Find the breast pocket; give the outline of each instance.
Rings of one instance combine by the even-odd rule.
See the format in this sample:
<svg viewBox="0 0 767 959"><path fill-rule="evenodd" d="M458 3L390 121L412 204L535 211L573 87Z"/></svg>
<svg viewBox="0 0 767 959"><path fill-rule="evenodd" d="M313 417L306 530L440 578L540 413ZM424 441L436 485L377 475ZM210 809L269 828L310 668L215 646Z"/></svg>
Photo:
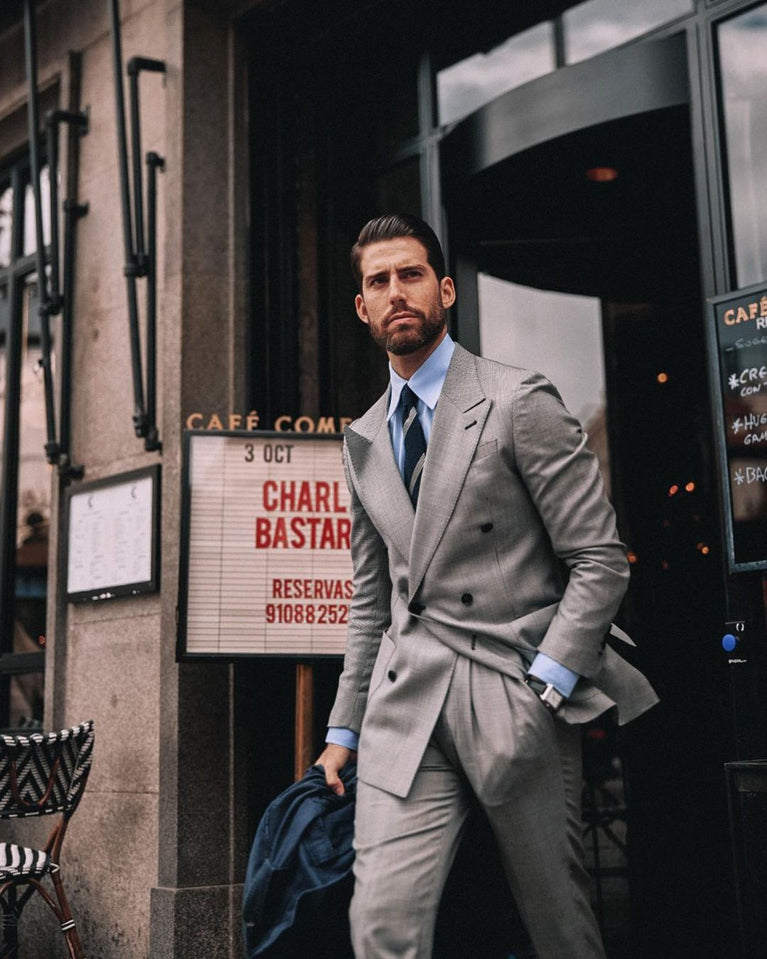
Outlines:
<svg viewBox="0 0 767 959"><path fill-rule="evenodd" d="M479 444L472 460L464 483L469 486L480 486L493 482L493 477L497 478L497 473L499 466L497 439L490 439Z"/></svg>
<svg viewBox="0 0 767 959"><path fill-rule="evenodd" d="M472 463L476 463L496 453L497 453L497 438L493 438L484 441L478 444Z"/></svg>

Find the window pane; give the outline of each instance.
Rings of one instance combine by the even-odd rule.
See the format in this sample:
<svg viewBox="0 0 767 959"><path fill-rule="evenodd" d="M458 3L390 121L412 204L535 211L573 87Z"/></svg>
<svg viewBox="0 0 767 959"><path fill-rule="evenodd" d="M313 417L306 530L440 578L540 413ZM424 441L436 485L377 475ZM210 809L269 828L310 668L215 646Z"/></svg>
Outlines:
<svg viewBox="0 0 767 959"><path fill-rule="evenodd" d="M23 255L27 256L35 253L37 249L34 198L34 192L30 181L25 187L24 208ZM45 246L50 243L50 194L49 169L46 165L41 168L40 174L43 238Z"/></svg>
<svg viewBox="0 0 767 959"><path fill-rule="evenodd" d="M37 672L11 676L9 680L9 705L8 728L14 730L41 730L43 726L43 672Z"/></svg>
<svg viewBox="0 0 767 959"><path fill-rule="evenodd" d="M13 191L11 186L6 186L0 193L0 269L10 265L12 256L12 230L13 208Z"/></svg>
<svg viewBox="0 0 767 959"><path fill-rule="evenodd" d="M767 275L767 192L763 189L767 172L767 101L765 95L767 80L767 5L763 5L719 26L718 34L730 193L730 203L737 276L736 286L742 287L762 281Z"/></svg>
<svg viewBox="0 0 767 959"><path fill-rule="evenodd" d="M16 555L14 653L42 652L41 638L46 632L46 590L51 499L51 469L45 458L46 426L43 378L38 366L39 354L38 339L29 332L30 313L37 310L35 278L28 278L23 292L24 348L21 369L21 380ZM13 677L11 681L11 725L22 721L26 724L42 719L43 674L39 672Z"/></svg>
<svg viewBox="0 0 767 959"><path fill-rule="evenodd" d="M4 424L5 420L6 390L7 392L6 367L6 336L0 332L0 424ZM4 430L0 428L0 467L2 467L4 452L3 448L4 440ZM0 295L4 291L0 286Z"/></svg>
<svg viewBox="0 0 767 959"><path fill-rule="evenodd" d="M692 11L694 6L693 0L644 0L640 3L635 0L589 0L563 13L566 63L578 62L615 47Z"/></svg>
<svg viewBox="0 0 767 959"><path fill-rule="evenodd" d="M552 23L546 22L511 38L487 53L478 53L437 73L437 93L440 125L450 123L465 116L511 89L552 71L556 67Z"/></svg>
<svg viewBox="0 0 767 959"><path fill-rule="evenodd" d="M33 332L36 320L31 319L37 315L37 287L33 276L25 282L23 302L24 316L24 348L21 367L20 427L19 434L18 531L20 540L31 532L28 520L29 515L39 515L38 527L46 529L45 538L47 544L47 526L50 514L50 468L45 458L46 426L44 386L42 371L39 365L40 358L39 339Z"/></svg>
<svg viewBox="0 0 767 959"><path fill-rule="evenodd" d="M571 413L579 419L589 436L588 445L598 457L608 492L610 488L609 455L606 426L606 393L601 311L601 302L598 298L533 289L480 273L478 277L479 285L480 342L482 355L511 365L540 371L554 383Z"/></svg>
<svg viewBox="0 0 767 959"><path fill-rule="evenodd" d="M0 281L0 350L4 350L9 328L10 318L10 300L9 283L4 281ZM2 418L0 415L0 423L3 423Z"/></svg>

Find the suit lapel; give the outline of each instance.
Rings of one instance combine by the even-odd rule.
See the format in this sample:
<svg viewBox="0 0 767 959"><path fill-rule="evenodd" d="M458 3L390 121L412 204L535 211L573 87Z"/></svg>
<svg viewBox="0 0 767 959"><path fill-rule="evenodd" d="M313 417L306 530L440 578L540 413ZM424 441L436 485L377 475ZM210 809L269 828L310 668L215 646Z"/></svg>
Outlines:
<svg viewBox="0 0 767 959"><path fill-rule="evenodd" d="M346 428L347 449L357 491L368 515L378 530L385 531L387 540L398 550L403 558L408 558L413 531L414 511L395 461L386 416L389 394L388 390L365 415Z"/></svg>
<svg viewBox="0 0 767 959"><path fill-rule="evenodd" d="M491 406L479 381L473 356L457 344L436 409L429 442L410 549L409 573L410 599L414 597L454 510Z"/></svg>

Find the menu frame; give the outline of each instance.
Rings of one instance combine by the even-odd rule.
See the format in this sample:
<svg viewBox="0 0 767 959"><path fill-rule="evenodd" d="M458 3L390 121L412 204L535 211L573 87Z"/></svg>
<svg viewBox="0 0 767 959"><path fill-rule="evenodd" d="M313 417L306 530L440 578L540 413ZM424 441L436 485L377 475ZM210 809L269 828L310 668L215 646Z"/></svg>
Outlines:
<svg viewBox="0 0 767 959"><path fill-rule="evenodd" d="M212 444L242 443L242 451L250 447L255 464L267 446L271 447L275 456L289 447L307 454L315 469L312 444L319 444L315 450L327 450L332 443L337 449L337 465L328 472L322 471L323 481L335 488L331 498L342 496L345 502L349 497L342 461L343 434L289 431L202 430L186 429L183 435L181 481L181 523L177 617L177 661L234 661L247 658L280 659L306 662L337 659L343 656L346 643L347 619L337 622L335 630L327 630L329 650L308 649L297 639L292 642L282 621L272 623L264 616L263 622L253 614L253 633L263 633L249 644L229 642L219 649L202 648L192 635L195 602L200 601L204 587L200 586L199 568L195 568L193 534L196 510L194 488L195 446L198 442ZM294 571L299 550L287 550L281 555L270 552L262 582L257 582L252 589L263 589L265 607L269 595L267 582L272 584L283 576L299 575ZM263 483L258 487L259 477L254 475L252 487L241 485L229 492L239 501L249 496L246 506L257 530L260 515L264 515L258 501L259 488L263 499ZM350 596L352 569L350 553L333 550L348 582L344 581L350 593L326 603L320 601L323 606L348 607ZM225 632L228 611L220 600L218 607L205 613L210 619L210 628ZM285 601L274 600L274 605L312 605L308 600ZM333 569L329 572L307 574L341 580L341 574ZM328 517L342 518L345 524L349 514L346 506L341 514L329 512ZM223 518L227 505L222 503L221 531L231 528ZM228 561L222 556L221 581L225 583L224 564ZM241 542L250 541L254 531L248 530ZM249 616L248 609L241 609L239 615ZM272 641L269 632L280 637ZM309 475L298 470L298 477ZM222 541L229 535L221 532Z"/></svg>
<svg viewBox="0 0 767 959"><path fill-rule="evenodd" d="M747 523L736 516L732 484L738 469L734 462L739 456L728 434L734 430L733 410L734 398L728 394L728 378L733 375L726 358L737 349L748 350L752 365L758 355L759 367L767 373L767 284L760 283L707 298L712 400L723 504L725 541L729 573L756 571L767 569L767 536L757 538L765 544L760 555L753 555L753 549L749 551L747 541ZM765 483L765 507L754 523L763 522L767 529L767 483ZM767 375L759 380L767 399ZM761 457L767 467L767 443ZM725 317L731 309L732 324L727 325ZM760 422L764 416L767 425L767 405L765 411L758 414ZM738 320L738 307L745 309L745 314ZM748 344L742 347L734 345L738 339ZM760 459L758 449L754 455L755 462ZM760 341L752 344L751 339Z"/></svg>
<svg viewBox="0 0 767 959"><path fill-rule="evenodd" d="M65 541L67 546L65 572L67 601L74 603L106 600L157 592L159 588L160 562L160 500L161 464L152 465L71 486L65 490ZM86 575L83 581L72 582L72 563L76 561L77 551L89 548L84 541L87 534L86 525L75 513L75 508L84 501L101 501L102 508L113 508L122 488L141 488L140 513L133 518L142 521L132 529L133 544L138 536L143 558L140 574L127 580L119 580L113 575L107 575L106 579ZM118 565L117 554L121 544L118 526L112 525L112 537L105 537L102 544L108 550L100 567L110 572Z"/></svg>

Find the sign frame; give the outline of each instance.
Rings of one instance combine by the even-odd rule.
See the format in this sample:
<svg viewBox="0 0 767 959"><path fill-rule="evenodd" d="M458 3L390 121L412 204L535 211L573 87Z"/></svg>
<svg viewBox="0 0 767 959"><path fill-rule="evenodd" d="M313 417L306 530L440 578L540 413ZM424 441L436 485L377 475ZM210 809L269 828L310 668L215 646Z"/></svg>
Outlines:
<svg viewBox="0 0 767 959"><path fill-rule="evenodd" d="M65 490L64 536L66 544L65 566L66 602L75 603L94 602L154 593L159 590L160 572L160 512L161 464L153 464L148 466L71 486ZM149 575L145 578L129 582L97 585L70 591L70 556L73 543L72 512L73 500L86 496L95 496L149 478L151 487L150 526L148 531L149 547Z"/></svg>
<svg viewBox="0 0 767 959"><path fill-rule="evenodd" d="M190 584L191 530L193 517L191 472L194 442L198 438L209 440L233 438L245 441L272 441L282 444L303 444L311 441L324 443L331 442L338 444L340 461L343 434L337 432L329 433L263 430L222 430L184 429L182 441L180 543L177 617L176 662L233 662L239 660L255 659L293 661L297 664L327 661L337 661L343 657L343 649L336 652L267 651L257 650L240 651L226 650L220 652L210 651L189 651L188 646L188 614L191 595Z"/></svg>
<svg viewBox="0 0 767 959"><path fill-rule="evenodd" d="M745 300L758 300L767 295L767 283L762 282L707 298L710 385L722 500L725 542L729 573L758 571L767 569L767 540L765 544L763 559L745 559L739 556L739 525L735 515L731 484L731 456L728 445L727 402L723 383L727 376L724 360L725 353L731 352L722 341L720 335L720 317L729 306L736 306ZM763 349L765 365L767 363L767 328L765 328ZM744 327L743 335L756 331L756 327ZM767 512L763 518L767 524Z"/></svg>

